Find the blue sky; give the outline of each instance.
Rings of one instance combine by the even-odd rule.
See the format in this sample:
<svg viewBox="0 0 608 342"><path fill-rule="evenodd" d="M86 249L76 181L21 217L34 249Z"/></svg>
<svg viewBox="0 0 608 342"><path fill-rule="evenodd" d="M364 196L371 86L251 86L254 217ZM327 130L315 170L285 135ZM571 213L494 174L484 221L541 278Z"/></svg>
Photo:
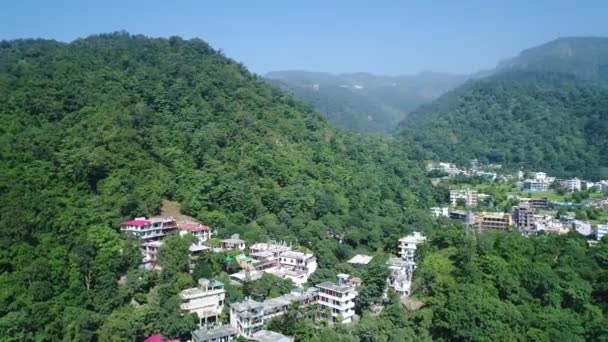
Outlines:
<svg viewBox="0 0 608 342"><path fill-rule="evenodd" d="M200 37L257 73L275 70L296 69L335 72L352 72L363 71L384 74L412 73L426 70L465 73L493 67L498 61L517 54L521 50L564 36L608 36L608 1L516 0L411 1L305 0L192 1L166 0L129 1L125 0L86 1L64 0L42 1L21 0L6 2L0 12L0 39L41 37L68 41L91 34L121 30L153 36L167 36Z"/></svg>

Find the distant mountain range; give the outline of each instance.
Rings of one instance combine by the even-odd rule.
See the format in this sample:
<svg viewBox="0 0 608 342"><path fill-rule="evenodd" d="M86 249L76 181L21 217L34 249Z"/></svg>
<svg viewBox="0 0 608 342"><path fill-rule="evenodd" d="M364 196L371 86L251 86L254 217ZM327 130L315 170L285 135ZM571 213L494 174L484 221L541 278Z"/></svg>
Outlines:
<svg viewBox="0 0 608 342"><path fill-rule="evenodd" d="M413 110L423 104L429 103L448 91L455 88L466 80L468 76L429 72L425 72L414 75L388 76L373 75L368 73L336 74L318 72L296 71L278 71L266 74L265 78L271 83L300 99L311 104L331 122L337 127L355 131L368 133L372 132L389 133Z"/></svg>

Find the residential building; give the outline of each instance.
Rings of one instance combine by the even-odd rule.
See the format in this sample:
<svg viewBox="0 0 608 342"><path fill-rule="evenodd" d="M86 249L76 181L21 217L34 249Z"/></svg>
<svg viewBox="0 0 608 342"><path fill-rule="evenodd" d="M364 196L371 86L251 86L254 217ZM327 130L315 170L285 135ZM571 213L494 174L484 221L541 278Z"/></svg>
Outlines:
<svg viewBox="0 0 608 342"><path fill-rule="evenodd" d="M547 197L544 197L540 198L520 198L519 201L520 199L519 206L524 205L528 206L533 209L545 209L549 208L549 201Z"/></svg>
<svg viewBox="0 0 608 342"><path fill-rule="evenodd" d="M511 228L512 222L511 215L507 213L482 212L476 214L475 219L475 224L477 228L482 230L486 229L503 230L507 230Z"/></svg>
<svg viewBox="0 0 608 342"><path fill-rule="evenodd" d="M550 185L547 181L543 180L531 179L527 179L523 181L522 190L522 191L529 192L544 192L548 191Z"/></svg>
<svg viewBox="0 0 608 342"><path fill-rule="evenodd" d="M524 205L518 206L513 206L511 212L513 224L519 229L528 231L534 229L534 209L528 206Z"/></svg>
<svg viewBox="0 0 608 342"><path fill-rule="evenodd" d="M478 202L478 192L475 190L466 189L464 190L450 190L450 200L451 206L458 206L459 202L463 202L467 206L476 206Z"/></svg>
<svg viewBox="0 0 608 342"><path fill-rule="evenodd" d="M572 223L572 228L580 234L585 236L589 236L593 234L593 231L591 223L586 221L578 220L574 220Z"/></svg>
<svg viewBox="0 0 608 342"><path fill-rule="evenodd" d="M239 234L234 234L228 239L221 240L221 249L224 250L234 250L232 249L241 250L245 250L246 248L246 241L241 239L240 238Z"/></svg>
<svg viewBox="0 0 608 342"><path fill-rule="evenodd" d="M178 224L179 234L182 235L190 234L194 236L198 242L202 243L208 240L212 237L213 233L213 229L210 227L199 223L189 222L180 222Z"/></svg>
<svg viewBox="0 0 608 342"><path fill-rule="evenodd" d="M170 339L165 337L161 334L157 334L150 336L143 340L143 342L180 342L180 340L178 339Z"/></svg>
<svg viewBox="0 0 608 342"><path fill-rule="evenodd" d="M575 177L575 178L564 180L561 183L562 187L571 192L580 191L582 186L581 181L581 180Z"/></svg>
<svg viewBox="0 0 608 342"><path fill-rule="evenodd" d="M606 224L598 224L596 228L596 238L598 241L603 239L602 238L607 234L608 234L608 222L604 223Z"/></svg>
<svg viewBox="0 0 608 342"><path fill-rule="evenodd" d="M256 255L263 255L268 258L271 256L278 258L280 254L284 252L291 251L292 247L285 242L280 241L280 242L270 241L268 242L256 243L250 246L250 250L251 254L256 260L261 260L253 256Z"/></svg>
<svg viewBox="0 0 608 342"><path fill-rule="evenodd" d="M470 224L468 225L474 224L475 214L470 211L463 211L451 210L448 217L451 219L462 221L466 224Z"/></svg>
<svg viewBox="0 0 608 342"><path fill-rule="evenodd" d="M330 322L334 323L339 322L344 323L348 323L352 322L355 315L355 299L357 296L357 292L355 288L349 280L349 275L343 274L338 274L338 283L326 282L315 285L319 290L319 304L329 310L330 314Z"/></svg>
<svg viewBox="0 0 608 342"><path fill-rule="evenodd" d="M357 254L349 260L347 261L349 264L353 264L366 265L373 259L373 256L370 256L361 254Z"/></svg>
<svg viewBox="0 0 608 342"><path fill-rule="evenodd" d="M409 261L399 258L389 258L386 263L388 267L389 271L389 276L387 280L387 285L392 288L401 296L409 296L411 291L411 285L412 277L416 264L413 262Z"/></svg>
<svg viewBox="0 0 608 342"><path fill-rule="evenodd" d="M209 327L215 325L219 322L219 316L223 308L225 299L225 293L224 284L216 280L210 280L202 278L198 280L198 287L186 289L179 294L182 301L181 309L192 313L196 313L199 319L199 327Z"/></svg>
<svg viewBox="0 0 608 342"><path fill-rule="evenodd" d="M403 259L410 260L414 260L415 253L417 248L417 245L422 243L426 241L426 237L419 232L412 232L414 233L399 239L399 243L398 248L399 248L398 255Z"/></svg>
<svg viewBox="0 0 608 342"><path fill-rule="evenodd" d="M308 276L315 272L317 268L317 263L316 259L313 254L311 254L293 251L288 251L280 254L279 257L279 262L281 266L290 269L298 271L305 271Z"/></svg>
<svg viewBox="0 0 608 342"><path fill-rule="evenodd" d="M568 227L572 222L565 224L560 220L556 219L551 216L535 216L534 232L539 232L556 233L561 235L563 234L567 234L569 231Z"/></svg>
<svg viewBox="0 0 608 342"><path fill-rule="evenodd" d="M192 342L228 342L232 341L237 338L239 334L237 329L229 325L222 325L224 326L219 326L209 329L200 329L192 332Z"/></svg>
<svg viewBox="0 0 608 342"><path fill-rule="evenodd" d="M145 267L152 267L156 266L156 255L159 249L162 244L161 240L169 234L175 233L178 228L177 224L173 218L155 217L147 219L144 217L139 217L132 220L126 221L121 223L121 231L132 234L138 238L141 242L141 250L143 258L143 263Z"/></svg>
<svg viewBox="0 0 608 342"><path fill-rule="evenodd" d="M431 210L431 214L435 217L448 217L449 215L449 208L447 207L433 207L429 210Z"/></svg>
<svg viewBox="0 0 608 342"><path fill-rule="evenodd" d="M295 340L292 338L284 335L273 331L265 330L260 330L252 335L248 340L250 342L292 342Z"/></svg>

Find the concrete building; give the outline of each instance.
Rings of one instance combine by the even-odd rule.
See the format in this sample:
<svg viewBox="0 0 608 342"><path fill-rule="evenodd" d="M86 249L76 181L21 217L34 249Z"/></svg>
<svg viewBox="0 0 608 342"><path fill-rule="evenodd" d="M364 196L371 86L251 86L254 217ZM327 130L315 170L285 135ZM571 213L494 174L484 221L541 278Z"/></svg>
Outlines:
<svg viewBox="0 0 608 342"><path fill-rule="evenodd" d="M371 256L360 254L358 254L356 255L347 261L350 264L366 265L370 263L373 258L373 256Z"/></svg>
<svg viewBox="0 0 608 342"><path fill-rule="evenodd" d="M541 180L529 179L523 180L522 191L529 192L544 192L548 191L550 185L547 181Z"/></svg>
<svg viewBox="0 0 608 342"><path fill-rule="evenodd" d="M582 235L587 236L593 235L593 231L591 223L586 221L578 220L574 220L572 223L572 228L577 232Z"/></svg>
<svg viewBox="0 0 608 342"><path fill-rule="evenodd" d="M192 342L228 342L232 341L238 337L238 331L234 327L227 325L223 325L225 326L220 326L209 329L200 329L192 332Z"/></svg>
<svg viewBox="0 0 608 342"><path fill-rule="evenodd" d="M224 250L234 250L232 249L241 250L245 250L246 248L246 241L241 239L239 235L238 234L234 234L228 239L221 240L221 249Z"/></svg>
<svg viewBox="0 0 608 342"><path fill-rule="evenodd" d="M268 258L271 256L278 258L280 254L284 252L291 251L292 247L285 242L280 242L270 241L268 242L256 243L250 246L250 253L256 260L260 260L252 255L258 254L262 255L262 254Z"/></svg>
<svg viewBox="0 0 608 342"><path fill-rule="evenodd" d="M509 230L512 225L511 214L506 213L482 212L476 214L475 219L475 225L478 229L485 230L483 229L505 230Z"/></svg>
<svg viewBox="0 0 608 342"><path fill-rule="evenodd" d="M210 327L216 325L219 321L219 317L224 306L225 298L225 293L224 284L216 280L210 280L202 278L198 282L198 287L186 289L179 294L182 301L181 309L192 313L196 313L199 319L199 327Z"/></svg>
<svg viewBox="0 0 608 342"><path fill-rule="evenodd" d="M426 237L419 232L413 232L413 234L408 235L400 239L399 240L398 250L398 254L402 259L409 260L414 260L415 253L417 248L417 245L422 243L426 241Z"/></svg>
<svg viewBox="0 0 608 342"><path fill-rule="evenodd" d="M476 206L478 202L478 192L475 190L466 189L464 190L450 190L450 200L451 206L455 206L459 204L459 200L463 201L466 206Z"/></svg>
<svg viewBox="0 0 608 342"><path fill-rule="evenodd" d="M544 197L540 198L520 198L519 201L520 199L519 206L523 205L528 206L533 209L545 209L549 208L549 201L547 197Z"/></svg>
<svg viewBox="0 0 608 342"><path fill-rule="evenodd" d="M432 207L430 210L432 215L435 217L448 217L449 215L449 208L447 207Z"/></svg>
<svg viewBox="0 0 608 342"><path fill-rule="evenodd" d="M582 187L582 185L581 180L575 177L575 178L570 179L566 180L562 180L560 183L563 188L570 192L580 191Z"/></svg>
<svg viewBox="0 0 608 342"><path fill-rule="evenodd" d="M156 267L156 257L158 250L162 244L161 240L166 236L177 232L178 227L176 222L173 218L155 217L147 219L144 217L140 217L127 221L121 223L121 231L132 234L138 238L141 242L142 261L145 267Z"/></svg>
<svg viewBox="0 0 608 342"><path fill-rule="evenodd" d="M190 234L194 236L197 240L197 242L204 242L208 240L212 237L213 233L213 229L210 227L199 223L189 222L179 222L178 225L179 234L183 236L183 235Z"/></svg>
<svg viewBox="0 0 608 342"><path fill-rule="evenodd" d="M604 223L606 224L598 224L596 228L596 238L598 241L603 239L602 238L607 234L608 234L608 222Z"/></svg>
<svg viewBox="0 0 608 342"><path fill-rule="evenodd" d="M309 254L300 252L290 251L280 253L279 258L279 263L282 267L293 270L298 271L305 271L308 276L315 272L317 268L317 263L316 259L313 254Z"/></svg>
<svg viewBox="0 0 608 342"><path fill-rule="evenodd" d="M294 342L294 339L292 338L276 332L267 330L260 330L252 335L248 340L250 342Z"/></svg>
<svg viewBox="0 0 608 342"><path fill-rule="evenodd" d="M534 229L534 209L528 206L524 205L518 206L513 206L511 212L513 224L519 229L528 231Z"/></svg>
<svg viewBox="0 0 608 342"><path fill-rule="evenodd" d="M388 267L389 271L389 275L387 282L388 287L392 288L401 296L409 296L411 292L411 286L412 276L416 266L414 262L404 260L400 258L389 258L386 263Z"/></svg>
<svg viewBox="0 0 608 342"><path fill-rule="evenodd" d="M355 315L355 299L358 294L355 288L349 280L349 275L343 274L338 274L338 283L326 282L315 285L319 290L319 304L329 310L330 314L330 322L334 323L339 322L344 323L348 323L352 322Z"/></svg>

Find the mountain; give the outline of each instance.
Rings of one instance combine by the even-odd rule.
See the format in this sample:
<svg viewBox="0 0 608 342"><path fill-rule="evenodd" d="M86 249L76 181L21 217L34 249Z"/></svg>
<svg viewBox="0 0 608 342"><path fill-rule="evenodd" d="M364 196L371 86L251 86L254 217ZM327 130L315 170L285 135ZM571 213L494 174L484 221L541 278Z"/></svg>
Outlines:
<svg viewBox="0 0 608 342"><path fill-rule="evenodd" d="M149 272L137 269L141 257L134 242L117 233L120 220L157 213L163 199L179 202L183 212L217 228L221 237L237 233L249 241L288 240L313 250L321 266L317 272L331 280L337 272L334 266L352 256L355 249L363 251L389 250L400 235L429 219L424 208L432 203L432 192L418 163L410 160L407 151L391 138L361 137L337 131L308 105L290 98L200 40L164 39L118 33L93 36L68 43L45 40L0 41L0 208L0 338L4 340L96 340L139 340L158 331L172 337L188 337L194 325L191 315L181 315L177 290L197 284L187 272L188 260L179 248L162 250L163 272ZM244 296L240 289L226 298L230 301ZM341 236L345 242L340 245L334 236Z"/></svg>
<svg viewBox="0 0 608 342"><path fill-rule="evenodd" d="M577 176L583 178L598 179L608 177L608 87L582 80L572 75L542 72L508 71L483 79L469 82L431 104L421 108L402 124L399 136L430 154L426 157L465 163L474 158L487 162L503 164L510 168L524 168L528 170L542 170L554 175L564 177Z"/></svg>
<svg viewBox="0 0 608 342"><path fill-rule="evenodd" d="M496 68L496 72L513 71L546 71L572 74L587 80L608 82L608 38L598 37L570 37L568 38L560 38L539 46L522 51L519 55L515 57L502 62Z"/></svg>
<svg viewBox="0 0 608 342"><path fill-rule="evenodd" d="M337 127L359 132L370 133L374 132L387 133L392 131L400 121L404 119L410 111L423 104L428 103L465 81L467 76L428 72L413 75L391 76L381 76L365 73L343 74L334 74L317 72L295 71L280 71L267 73L264 77L271 83L300 99L311 104L331 122Z"/></svg>

